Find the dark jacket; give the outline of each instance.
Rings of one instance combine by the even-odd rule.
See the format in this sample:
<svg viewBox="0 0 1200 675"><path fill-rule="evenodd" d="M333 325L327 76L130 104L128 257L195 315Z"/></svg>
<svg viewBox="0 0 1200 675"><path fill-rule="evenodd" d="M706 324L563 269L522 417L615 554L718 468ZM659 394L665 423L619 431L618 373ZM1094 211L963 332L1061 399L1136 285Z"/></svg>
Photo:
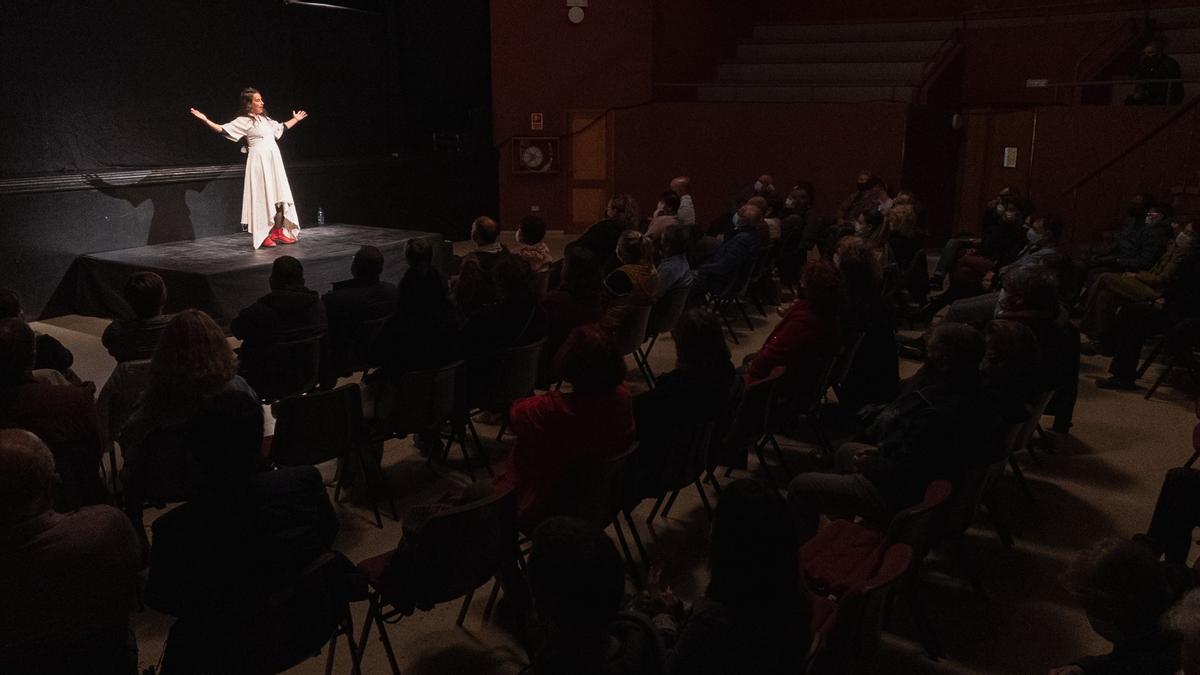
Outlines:
<svg viewBox="0 0 1200 675"><path fill-rule="evenodd" d="M231 333L243 341L239 351L240 368L243 373L252 372L258 358L278 342L325 334L327 328L325 307L317 293L306 288L274 290L240 312L231 323Z"/></svg>
<svg viewBox="0 0 1200 675"><path fill-rule="evenodd" d="M73 354L57 339L47 334L37 333L36 338L36 352L34 369L48 369L57 371L65 375L69 373L73 364Z"/></svg>
<svg viewBox="0 0 1200 675"><path fill-rule="evenodd" d="M746 372L751 378L760 379L767 377L776 366L784 366L787 370L785 377L787 392L803 397L812 393L818 385L826 367L836 354L840 344L841 333L839 316L822 317L813 312L806 298L794 303L788 313L774 329L747 367Z"/></svg>
<svg viewBox="0 0 1200 675"><path fill-rule="evenodd" d="M979 253L984 257L994 261L999 265L1006 265L1014 260L1026 244L1026 238L1019 219L1015 222L1007 222L998 216L992 208L983 217L983 228Z"/></svg>
<svg viewBox="0 0 1200 675"><path fill-rule="evenodd" d="M887 403L895 398L899 381L899 361L896 348L895 321L888 305L876 294L869 299L852 300L842 313L843 344L846 349L852 347L851 341L859 335L864 336L850 367L837 393L838 401L852 413L869 403Z"/></svg>
<svg viewBox="0 0 1200 675"><path fill-rule="evenodd" d="M593 224L573 242L565 248L569 249L578 246L586 248L591 251L596 261L600 262L603 271L607 273L620 265L616 257L616 246L623 230L622 223L612 219L604 219Z"/></svg>
<svg viewBox="0 0 1200 675"><path fill-rule="evenodd" d="M454 302L464 317L469 316L483 306L496 301L496 285L493 279L493 272L498 262L504 257L510 255L506 247L501 245L497 250L475 250L464 256L458 277L453 286Z"/></svg>
<svg viewBox="0 0 1200 675"><path fill-rule="evenodd" d="M1170 224L1164 219L1160 219L1157 223L1131 222L1121 229L1112 248L1101 258L1100 262L1110 262L1122 271L1139 271L1149 269L1166 251L1171 232Z"/></svg>
<svg viewBox="0 0 1200 675"><path fill-rule="evenodd" d="M1183 82L1150 82L1136 85L1136 93L1129 98L1128 103L1158 105L1168 104L1176 105L1182 102L1184 97ZM1170 56L1163 55L1156 59L1151 60L1141 59L1135 74L1135 80L1181 80L1182 72L1180 64Z"/></svg>
<svg viewBox="0 0 1200 675"><path fill-rule="evenodd" d="M102 334L102 344L113 358L119 362L148 359L152 357L162 332L170 321L171 315L160 315L142 319L129 319L119 318L112 321Z"/></svg>
<svg viewBox="0 0 1200 675"><path fill-rule="evenodd" d="M1163 294L1166 310L1179 319L1200 317L1200 255L1192 254L1180 262L1173 282L1165 288Z"/></svg>
<svg viewBox="0 0 1200 675"><path fill-rule="evenodd" d="M448 302L445 310L432 315L417 316L397 312L391 316L372 345L369 362L381 368L381 373L394 380L405 373L436 368L453 362L461 357L460 325Z"/></svg>
<svg viewBox="0 0 1200 675"><path fill-rule="evenodd" d="M761 244L760 238L753 227L739 227L729 234L708 260L698 269L698 274L709 291L719 291L727 287L742 274L748 273Z"/></svg>
<svg viewBox="0 0 1200 675"><path fill-rule="evenodd" d="M333 288L322 297L325 308L328 330L325 346L329 359L324 364L333 375L343 375L342 366L351 355L355 340L364 322L391 315L395 307L397 290L393 283L350 279L334 283Z"/></svg>

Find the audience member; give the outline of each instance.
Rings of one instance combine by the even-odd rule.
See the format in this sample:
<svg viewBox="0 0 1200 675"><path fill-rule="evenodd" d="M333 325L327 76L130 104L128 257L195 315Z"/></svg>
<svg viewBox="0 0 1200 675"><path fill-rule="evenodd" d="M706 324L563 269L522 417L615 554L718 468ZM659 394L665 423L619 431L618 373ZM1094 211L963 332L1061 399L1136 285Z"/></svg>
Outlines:
<svg viewBox="0 0 1200 675"><path fill-rule="evenodd" d="M940 290L947 275L955 271L960 258L972 252L996 266L1004 266L1012 262L1027 243L1023 232L1022 223L1026 214L1019 189L1014 186L1004 186L997 197L988 203L981 218L980 237L953 237L948 239L931 276L930 285L936 290Z"/></svg>
<svg viewBox="0 0 1200 675"><path fill-rule="evenodd" d="M1167 206L1150 206L1140 219L1128 218L1110 247L1076 263L1084 289L1090 289L1098 275L1109 272L1138 272L1151 267L1165 253L1173 230L1170 223L1171 209ZM1138 195L1129 209L1130 214L1140 213L1141 209L1137 204Z"/></svg>
<svg viewBox="0 0 1200 675"><path fill-rule="evenodd" d="M697 223L696 214L693 198L690 193L690 178L686 176L679 176L672 179L670 183L670 190L678 196L680 201L677 213L678 217L682 225L695 227Z"/></svg>
<svg viewBox="0 0 1200 675"><path fill-rule="evenodd" d="M1180 651L1179 639L1166 631L1162 623L1163 614L1194 582L1187 568L1174 568L1160 564L1144 548L1126 540L1108 538L1081 552L1072 560L1062 580L1068 591L1084 609L1089 623L1099 636L1113 644L1113 650L1107 655L1084 657L1067 666L1050 670L1051 675L1138 673L1142 675L1174 675L1179 665Z"/></svg>
<svg viewBox="0 0 1200 675"><path fill-rule="evenodd" d="M529 264L535 274L548 273L552 261L552 257L548 246L544 240L546 232L546 222L538 216L528 215L523 217L516 235L516 243L510 251L515 255Z"/></svg>
<svg viewBox="0 0 1200 675"><path fill-rule="evenodd" d="M546 636L545 645L522 674L529 675L660 675L665 672L662 648L653 626L646 617L630 612L620 612L625 582L620 555L607 535L583 521L566 517L555 517L546 520L534 530L528 568L535 609Z"/></svg>
<svg viewBox="0 0 1200 675"><path fill-rule="evenodd" d="M1137 538L1155 554L1155 558L1164 556L1168 563L1183 565L1187 562L1192 542L1192 532L1200 523L1200 471L1189 467L1177 467L1167 471L1155 506L1147 534Z"/></svg>
<svg viewBox="0 0 1200 675"><path fill-rule="evenodd" d="M654 297L656 301L661 299L673 290L680 287L687 287L691 285L693 278L687 256L689 244L688 228L681 226L672 226L665 231L661 243L661 260L656 269L656 288L654 292Z"/></svg>
<svg viewBox="0 0 1200 675"><path fill-rule="evenodd" d="M468 317L481 307L495 301L496 291L492 279L494 268L499 261L509 255L508 249L498 241L501 229L498 223L490 217L480 216L473 221L471 228L471 239L476 248L463 257L456 277L451 279L452 294L455 303L463 317Z"/></svg>
<svg viewBox="0 0 1200 675"><path fill-rule="evenodd" d="M668 657L668 673L681 675L731 675L741 673L780 675L803 672L810 645L811 602L800 568L795 524L784 499L773 489L759 481L741 479L724 487L712 521L709 565L711 578L704 596L698 599L678 630L678 639ZM650 587L640 601L649 610L672 610L679 615L678 602L670 592ZM671 632L670 615L658 616L655 622Z"/></svg>
<svg viewBox="0 0 1200 675"><path fill-rule="evenodd" d="M384 265L384 258L379 249L373 246L361 246L352 259L351 268L352 279L334 282L331 290L322 297L328 326L328 333L324 342L325 351L322 362L323 384L330 387L336 384L336 378L349 375L346 359L353 356L352 351L365 322L381 319L392 314L396 304L397 290L394 284L380 280Z"/></svg>
<svg viewBox="0 0 1200 675"><path fill-rule="evenodd" d="M671 191L666 191L660 195L659 203L646 230L645 235L657 243L662 238L668 228L673 226L682 225L682 222L678 215L680 197Z"/></svg>
<svg viewBox="0 0 1200 675"><path fill-rule="evenodd" d="M612 346L606 333L592 324L575 328L556 355L555 369L573 389L568 393L555 390L516 402L509 411L512 428L517 437L508 469L497 480L498 487L514 486L518 510L518 522L527 533L546 517L565 513L570 495L564 493L565 482L573 468L580 464L625 452L635 436L631 398L623 383L625 371L624 359Z"/></svg>
<svg viewBox="0 0 1200 675"><path fill-rule="evenodd" d="M1176 60L1165 53L1164 44L1159 40L1152 40L1145 45L1135 73L1135 78L1138 82L1133 93L1126 100L1126 105L1178 105L1184 100L1184 93L1181 65Z"/></svg>
<svg viewBox="0 0 1200 675"><path fill-rule="evenodd" d="M379 367L378 375L394 383L405 373L436 368L452 362L460 357L460 326L455 309L447 296L443 279L437 270L428 264L408 267L401 280L393 311L371 347L369 363Z"/></svg>
<svg viewBox="0 0 1200 675"><path fill-rule="evenodd" d="M1000 405L999 412L1007 424L1024 423L1029 417L1034 399L1043 391L1039 373L1041 357L1037 337L1029 326L1013 320L997 319L989 322L985 330L985 352L980 365L984 386L994 391L999 398Z"/></svg>
<svg viewBox="0 0 1200 675"><path fill-rule="evenodd" d="M61 511L70 511L80 507L109 501L109 495L99 474L102 449L92 395L82 387L50 385L34 380L31 374L35 359L36 337L31 328L20 318L0 318L0 428L24 429L38 436L52 451L62 487L56 493L55 507Z"/></svg>
<svg viewBox="0 0 1200 675"><path fill-rule="evenodd" d="M1180 638L1181 644L1180 668L1175 675L1181 672L1185 675L1200 673L1200 590L1192 589L1168 613L1165 618L1166 627L1170 633Z"/></svg>
<svg viewBox="0 0 1200 675"><path fill-rule="evenodd" d="M540 385L550 385L560 378L554 368L554 357L572 330L581 325L600 321L603 310L603 276L598 262L588 248L578 247L567 251L563 261L561 285L547 294L541 302L547 319L546 343L543 349L539 371Z"/></svg>
<svg viewBox="0 0 1200 675"><path fill-rule="evenodd" d="M639 447L635 460L639 497L657 497L656 491L669 441L678 433L688 431L694 426L717 419L728 404L734 380L734 369L721 325L713 313L700 308L692 308L681 316L671 333L675 345L676 359L675 369L656 378L655 387L636 396L633 403Z"/></svg>
<svg viewBox="0 0 1200 675"><path fill-rule="evenodd" d="M630 195L615 195L608 201L603 219L592 225L574 241L567 245L566 250L577 247L584 247L591 251L595 260L600 263L602 270L606 273L616 268L620 264L616 257L617 245L622 233L628 230L639 230L639 221L636 202Z"/></svg>
<svg viewBox="0 0 1200 675"><path fill-rule="evenodd" d="M206 672L216 664L232 669L247 657L243 650L263 649L269 645L239 644L254 637L239 635L236 629L245 625L289 587L302 570L329 550L338 529L338 522L328 498L323 479L315 467L297 466L259 472L258 463L263 435L263 411L256 401L242 392L225 392L206 401L187 422L187 443L202 472L199 495L158 518L153 525L153 544L145 598L147 605L175 618L164 651L162 672ZM306 608L322 599L301 597L294 600Z"/></svg>
<svg viewBox="0 0 1200 675"><path fill-rule="evenodd" d="M751 205L743 205L735 215L735 229L729 233L708 259L696 270L696 280L693 286L697 293L719 293L731 287L733 283L742 279L749 273L761 246L761 240L756 231L763 216L761 209Z"/></svg>
<svg viewBox="0 0 1200 675"><path fill-rule="evenodd" d="M845 302L845 291L841 274L830 263L818 261L806 265L802 278L802 297L792 304L788 312L767 338L759 351L749 357L745 370L746 375L753 379L766 378L777 365L787 367L783 394L802 403L821 393L817 391L826 369L838 350L841 338L840 313Z"/></svg>
<svg viewBox="0 0 1200 675"><path fill-rule="evenodd" d="M926 264L924 254L925 233L919 226L917 207L906 198L905 203L896 203L884 216L884 230L887 236L887 244L891 251L892 258L901 271L907 270L920 252L921 258L918 262L922 265Z"/></svg>
<svg viewBox="0 0 1200 675"><path fill-rule="evenodd" d="M405 260L408 267L427 266L433 266L433 247L429 240L425 239L409 239L405 244Z"/></svg>
<svg viewBox="0 0 1200 675"><path fill-rule="evenodd" d="M133 318L115 318L104 331L101 340L108 353L118 362L148 359L152 356L162 332L171 317L163 314L166 297L166 289L162 278L153 272L143 271L130 275L123 288L123 298L133 313Z"/></svg>
<svg viewBox="0 0 1200 675"><path fill-rule="evenodd" d="M881 211L881 206L890 199L882 180L869 171L864 169L858 173L855 189L840 205L837 212L838 221L854 223L862 213Z"/></svg>
<svg viewBox="0 0 1200 675"><path fill-rule="evenodd" d="M1093 340L1098 340L1110 330L1116 313L1121 306L1138 302L1151 302L1162 296L1165 290L1175 282L1177 274L1187 259L1195 256L1200 247L1200 238L1195 220L1189 220L1178 228L1178 232L1166 251L1152 267L1141 272L1107 273L1099 275L1085 299L1079 327L1081 331Z"/></svg>
<svg viewBox="0 0 1200 675"><path fill-rule="evenodd" d="M164 330L158 347L151 361L148 387L125 426L118 434L124 459L123 475L126 481L135 480L142 468L142 443L153 431L181 425L209 399L223 392L232 391L255 397L254 389L238 374L233 352L223 332L204 311L191 309L174 315Z"/></svg>
<svg viewBox="0 0 1200 675"><path fill-rule="evenodd" d="M884 524L894 513L920 502L929 483L940 478L957 484L971 467L996 461L1002 454L996 396L982 387L979 366L985 350L982 333L963 324L942 324L934 330L929 346L927 364L903 388L899 397L876 414L867 433L874 444L847 443L838 449L835 462L838 473L801 473L788 485L789 498L805 539L816 532L820 514L844 517L860 516L870 523Z"/></svg>
<svg viewBox="0 0 1200 675"><path fill-rule="evenodd" d="M130 675L137 672L137 654L130 640L129 616L136 606L140 560L138 538L122 512L108 505L87 506L64 514L54 509L59 482L53 454L38 437L24 430L0 429L0 578L5 579L4 610L0 614L0 672L23 673Z"/></svg>
<svg viewBox="0 0 1200 675"><path fill-rule="evenodd" d="M62 379L43 377L40 371L54 371L60 374L71 384L82 384L71 369L74 359L73 354L57 339L47 334L35 332L36 351L33 369L36 379L50 383L62 383ZM13 291L0 288L0 319L14 318L22 321L26 320L18 295Z"/></svg>
<svg viewBox="0 0 1200 675"><path fill-rule="evenodd" d="M755 197L761 197L769 201L775 199L776 191L773 177L768 174L762 174L753 182L744 186L735 197L732 207L733 211L736 212L751 199Z"/></svg>
<svg viewBox="0 0 1200 675"><path fill-rule="evenodd" d="M756 196L747 200L746 204L756 206L762 211L763 217L758 224L758 233L762 242L774 242L780 239L782 232L782 223L772 203L764 197Z"/></svg>
<svg viewBox="0 0 1200 675"><path fill-rule="evenodd" d="M273 263L269 280L270 292L239 312L230 325L231 334L243 341L238 351L239 372L252 384L269 380L275 373L271 372L267 354L281 342L323 336L327 329L325 308L319 295L305 286L303 268L299 260L291 256L279 256Z"/></svg>
<svg viewBox="0 0 1200 675"><path fill-rule="evenodd" d="M657 287L656 271L653 262L653 243L635 230L623 231L617 247L617 255L622 265L607 275L603 282L604 294L604 313L600 326L613 333L618 331L630 313L653 304Z"/></svg>
<svg viewBox="0 0 1200 675"><path fill-rule="evenodd" d="M895 397L899 379L899 362L896 347L895 321L891 311L881 295L882 277L879 261L865 242L859 237L845 237L838 245L832 260L844 278L848 300L841 311L842 349L852 349L855 341L861 339L850 366L837 390L838 404L843 413L851 414L868 404L887 403Z"/></svg>

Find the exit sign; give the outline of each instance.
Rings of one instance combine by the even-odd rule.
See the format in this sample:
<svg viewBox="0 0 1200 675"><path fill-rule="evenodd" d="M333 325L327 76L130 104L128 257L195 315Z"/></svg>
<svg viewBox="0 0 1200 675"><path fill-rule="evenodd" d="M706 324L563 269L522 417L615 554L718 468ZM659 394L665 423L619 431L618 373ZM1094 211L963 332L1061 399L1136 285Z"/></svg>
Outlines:
<svg viewBox="0 0 1200 675"><path fill-rule="evenodd" d="M531 113L530 118L530 129L533 131L540 131L544 129L544 122L543 113Z"/></svg>

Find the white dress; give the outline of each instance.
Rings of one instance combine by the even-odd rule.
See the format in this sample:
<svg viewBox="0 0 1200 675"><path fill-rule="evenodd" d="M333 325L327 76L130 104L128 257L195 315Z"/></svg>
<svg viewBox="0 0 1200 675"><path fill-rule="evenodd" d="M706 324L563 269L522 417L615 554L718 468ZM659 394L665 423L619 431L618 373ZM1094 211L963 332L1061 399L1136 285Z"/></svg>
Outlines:
<svg viewBox="0 0 1200 675"><path fill-rule="evenodd" d="M252 116L240 116L222 126L223 136L235 142L245 137L249 146L245 172L241 222L251 234L254 248L259 248L274 226L274 217L279 203L284 205L284 226L293 237L298 236L299 229L298 218L288 180L285 171L280 150L276 142L282 135L286 127L264 115Z"/></svg>

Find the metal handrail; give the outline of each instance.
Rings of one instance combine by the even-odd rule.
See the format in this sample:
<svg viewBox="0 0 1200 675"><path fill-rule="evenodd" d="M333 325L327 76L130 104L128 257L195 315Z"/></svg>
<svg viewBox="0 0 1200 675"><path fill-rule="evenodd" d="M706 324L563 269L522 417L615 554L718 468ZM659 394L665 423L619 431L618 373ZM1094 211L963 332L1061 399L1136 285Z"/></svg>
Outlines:
<svg viewBox="0 0 1200 675"><path fill-rule="evenodd" d="M1193 83L1200 82L1200 78L1188 77L1179 77L1181 78L1157 79L1132 79L1094 80L1059 82L1048 82L1034 86L1029 86L1026 88L1054 88L1096 86L1127 84L1181 83Z"/></svg>
<svg viewBox="0 0 1200 675"><path fill-rule="evenodd" d="M1119 31L1124 30L1132 25L1136 32L1135 37L1139 37L1144 31L1144 27L1139 20L1131 18L1121 22L1111 30L1086 53L1077 60L1073 71L1074 79L1078 81L1081 79L1080 71L1084 62L1094 54L1102 47L1109 45L1109 40ZM1129 40L1125 42L1128 44Z"/></svg>

